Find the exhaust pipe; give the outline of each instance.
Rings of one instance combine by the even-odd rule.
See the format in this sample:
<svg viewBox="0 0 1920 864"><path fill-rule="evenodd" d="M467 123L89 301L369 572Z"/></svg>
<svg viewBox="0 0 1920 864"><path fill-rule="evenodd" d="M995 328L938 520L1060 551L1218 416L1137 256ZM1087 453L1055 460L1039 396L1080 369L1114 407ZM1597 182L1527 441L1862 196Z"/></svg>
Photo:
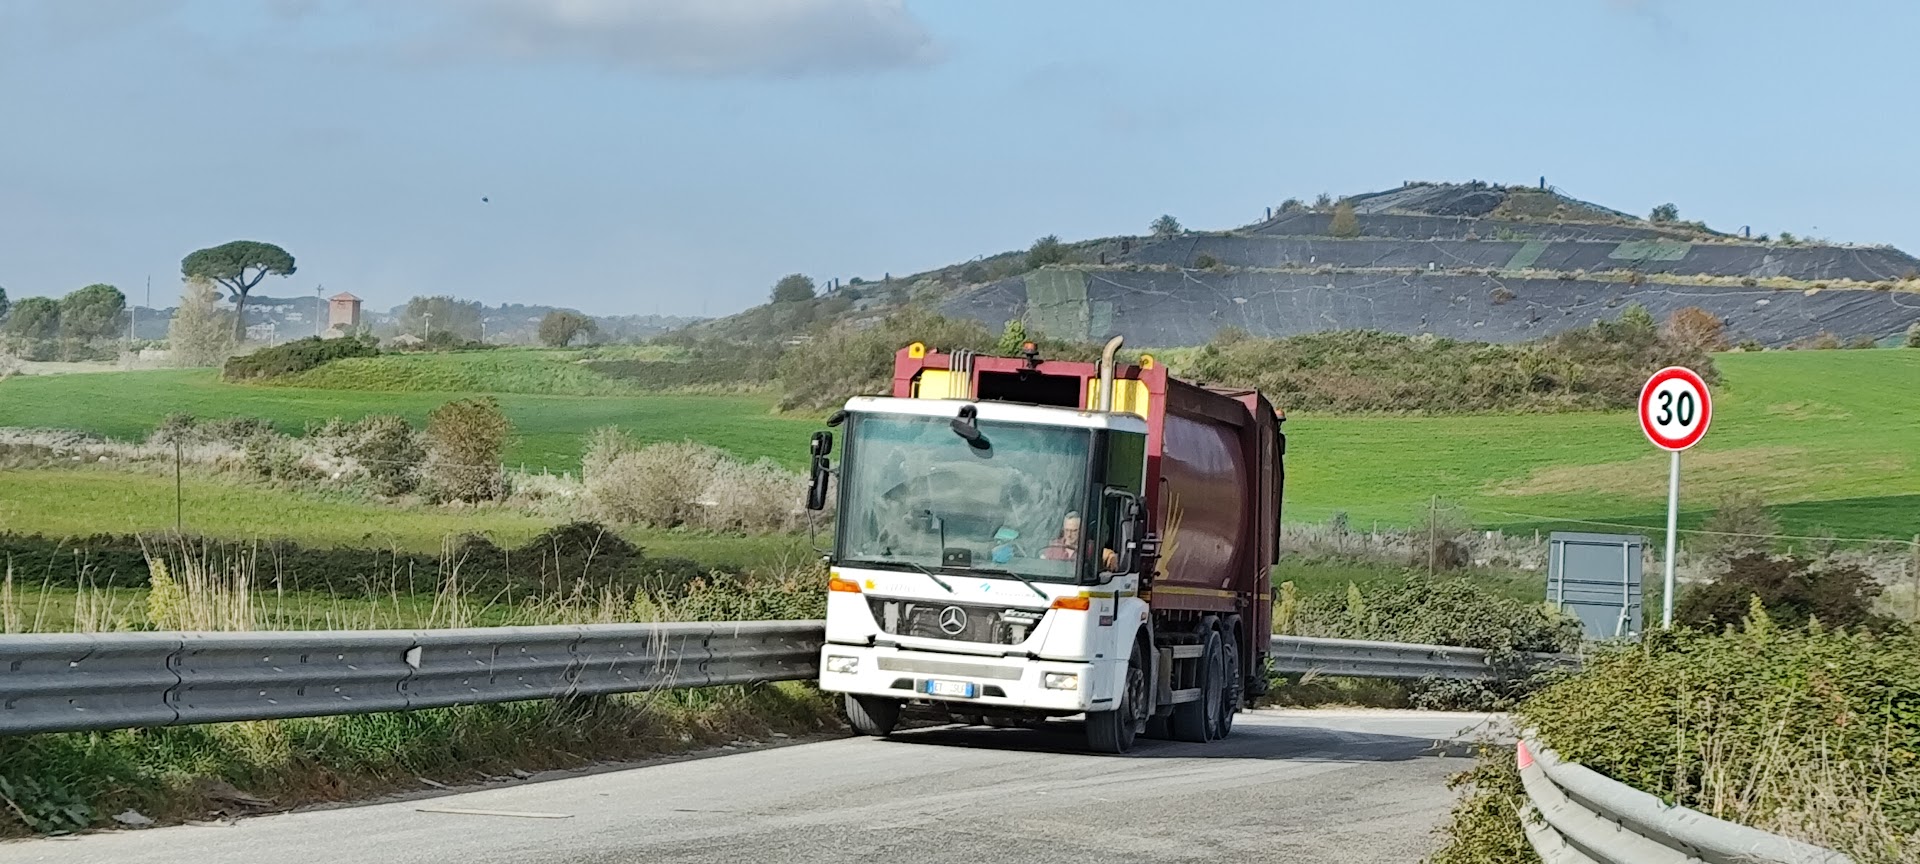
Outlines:
<svg viewBox="0 0 1920 864"><path fill-rule="evenodd" d="M1123 340L1122 336L1116 335L1108 342L1103 350L1100 371L1099 410L1103 412L1112 411L1116 365L1116 354Z"/></svg>

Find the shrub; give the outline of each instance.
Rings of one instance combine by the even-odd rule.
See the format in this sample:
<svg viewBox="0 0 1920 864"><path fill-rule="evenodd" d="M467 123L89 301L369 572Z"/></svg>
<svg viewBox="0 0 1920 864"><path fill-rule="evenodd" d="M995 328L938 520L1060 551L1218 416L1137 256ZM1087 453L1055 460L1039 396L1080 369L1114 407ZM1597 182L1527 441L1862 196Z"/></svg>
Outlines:
<svg viewBox="0 0 1920 864"><path fill-rule="evenodd" d="M1508 288L1502 286L1494 289L1489 292L1489 299L1495 305L1503 305L1517 298L1517 294Z"/></svg>
<svg viewBox="0 0 1920 864"><path fill-rule="evenodd" d="M408 494L418 489L427 448L422 436L402 417L390 415L371 415L363 418L346 431L347 453L361 464L375 493L390 497Z"/></svg>
<svg viewBox="0 0 1920 864"><path fill-rule="evenodd" d="M703 497L722 458L721 450L689 441L660 443L619 453L597 469L583 474L598 515L613 522L671 528L697 519Z"/></svg>
<svg viewBox="0 0 1920 864"><path fill-rule="evenodd" d="M1296 635L1449 645L1489 650L1492 663L1506 665L1512 676L1500 681L1472 682L1429 680L1410 687L1412 702L1418 707L1502 711L1541 683L1539 676L1520 672L1517 653L1567 651L1578 645L1582 634L1578 621L1547 606L1496 596L1469 579L1431 579L1420 575L1400 582L1362 588L1351 584L1346 595L1321 594L1294 601L1290 634Z"/></svg>
<svg viewBox="0 0 1920 864"><path fill-rule="evenodd" d="M1773 535L1779 534L1780 527L1758 495L1747 490L1736 490L1722 494L1714 511L1703 523L1700 539L1693 544L1693 551L1712 560L1725 561L1742 556L1763 553L1771 548Z"/></svg>
<svg viewBox="0 0 1920 864"><path fill-rule="evenodd" d="M1721 319L1701 308L1689 306L1675 311L1668 316L1665 326L1665 335L1677 344L1693 350L1704 352L1725 351L1729 345L1724 333L1725 325Z"/></svg>
<svg viewBox="0 0 1920 864"><path fill-rule="evenodd" d="M1623 310L1618 322L1621 327L1634 331L1650 333L1654 332L1657 326L1650 312L1642 305L1638 303L1631 303Z"/></svg>
<svg viewBox="0 0 1920 864"><path fill-rule="evenodd" d="M770 298L772 303L799 303L813 300L816 295L816 282L811 278L801 273L792 273L779 279L771 292Z"/></svg>
<svg viewBox="0 0 1920 864"><path fill-rule="evenodd" d="M1068 249L1056 235L1047 235L1035 241L1029 249L1025 259L1028 269L1034 269L1053 264L1064 263L1068 258Z"/></svg>
<svg viewBox="0 0 1920 864"><path fill-rule="evenodd" d="M702 515L705 526L711 530L727 532L754 532L783 531L792 527L804 496L806 480L803 476L784 469L770 460L764 459L750 465L723 459L714 465L704 497L708 503Z"/></svg>
<svg viewBox="0 0 1920 864"><path fill-rule="evenodd" d="M1914 711L1912 694L1920 691L1920 638L1906 628L1882 634L1856 629L1786 628L1760 610L1733 632L1653 631L1641 644L1600 651L1588 657L1583 672L1547 687L1523 705L1520 716L1565 758L1678 805L1852 854L1860 861L1912 860L1914 834L1920 824L1920 712Z"/></svg>
<svg viewBox="0 0 1920 864"><path fill-rule="evenodd" d="M1195 257L1193 267L1197 269L1213 269L1219 265L1218 260L1209 254L1203 253Z"/></svg>
<svg viewBox="0 0 1920 864"><path fill-rule="evenodd" d="M993 350L997 355L1010 357L1018 356L1022 348L1029 339L1028 333L1023 320L1015 317L1007 322Z"/></svg>
<svg viewBox="0 0 1920 864"><path fill-rule="evenodd" d="M271 431L262 431L246 439L243 445L243 463L247 470L258 478L293 483L312 481L318 474L302 462L302 455L294 440Z"/></svg>
<svg viewBox="0 0 1920 864"><path fill-rule="evenodd" d="M564 347L572 343L576 338L593 336L597 331L597 324L590 318L580 313L570 310L554 310L543 317L538 327L538 335L542 343L550 347Z"/></svg>
<svg viewBox="0 0 1920 864"><path fill-rule="evenodd" d="M1361 230L1352 202L1343 199L1334 207L1332 217L1329 224L1329 233L1335 238L1352 238L1360 236Z"/></svg>
<svg viewBox="0 0 1920 864"><path fill-rule="evenodd" d="M504 479L500 461L511 429L510 423L493 396L446 403L430 413L426 434L427 454L422 471L422 486L430 498L437 502L463 501L474 502L499 499L505 492Z"/></svg>
<svg viewBox="0 0 1920 864"><path fill-rule="evenodd" d="M1666 203L1654 207L1650 214L1649 221L1658 224L1672 223L1678 221L1679 217L1677 206L1671 203Z"/></svg>
<svg viewBox="0 0 1920 864"><path fill-rule="evenodd" d="M269 378L305 371L341 358L377 356L378 352L369 341L357 338L324 339L317 337L308 337L228 359L223 368L222 379L234 382Z"/></svg>
<svg viewBox="0 0 1920 864"><path fill-rule="evenodd" d="M1905 347L1912 348L1920 348L1920 321L1916 321L1908 327L1905 337Z"/></svg>
<svg viewBox="0 0 1920 864"><path fill-rule="evenodd" d="M917 340L936 350L949 351L959 349L992 350L996 338L977 322L944 318L916 309L905 309L868 328L836 327L816 335L810 342L793 347L780 359L778 376L782 391L782 409L835 407L854 394L882 394L890 390L893 359L898 350Z"/></svg>
<svg viewBox="0 0 1920 864"><path fill-rule="evenodd" d="M1188 377L1222 385L1257 388L1290 410L1331 411L1453 411L1589 408L1632 408L1647 376L1665 365L1686 365L1712 380L1718 379L1710 356L1663 338L1656 330L1604 322L1530 343L1495 345L1364 331L1332 331L1278 339L1215 340L1191 355L1181 371Z"/></svg>
<svg viewBox="0 0 1920 864"><path fill-rule="evenodd" d="M1738 623L1751 612L1751 604L1757 601L1771 619L1786 625L1801 626L1816 618L1825 626L1878 625L1884 623L1871 609L1883 588L1858 566L1830 564L1822 566L1804 558L1771 556L1750 552L1732 560L1726 573L1708 585L1695 587L1678 597L1676 620L1685 626L1715 630Z"/></svg>
<svg viewBox="0 0 1920 864"><path fill-rule="evenodd" d="M1176 236L1182 233L1184 229L1179 221L1168 213L1153 220L1150 226L1150 230L1153 235L1159 237L1167 237Z"/></svg>

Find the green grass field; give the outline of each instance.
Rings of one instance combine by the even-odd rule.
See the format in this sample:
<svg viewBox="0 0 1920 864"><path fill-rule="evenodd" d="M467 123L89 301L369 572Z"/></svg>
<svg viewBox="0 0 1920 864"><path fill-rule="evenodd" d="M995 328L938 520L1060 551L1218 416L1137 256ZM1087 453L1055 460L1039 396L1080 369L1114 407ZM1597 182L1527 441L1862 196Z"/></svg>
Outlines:
<svg viewBox="0 0 1920 864"><path fill-rule="evenodd" d="M1527 528L1555 526L1555 520L1581 519L1651 526L1664 524L1667 457L1644 439L1631 411L1601 413L1412 417L1332 417L1301 415L1288 419L1288 518L1317 521L1344 509L1354 524L1410 522L1434 494L1468 508L1479 525ZM1800 534L1826 527L1843 536L1911 537L1920 533L1920 350L1729 353L1716 358L1726 380L1714 389L1715 415L1705 440L1682 457L1682 524L1698 523L1718 493L1735 488L1755 489L1773 504L1786 530Z"/></svg>
<svg viewBox="0 0 1920 864"><path fill-rule="evenodd" d="M397 414L421 424L435 407L474 392L397 392L224 384L209 370L166 370L82 375L26 376L0 381L0 426L76 429L121 439L142 440L170 412L185 412L201 418L247 415L267 418L285 432L298 433L305 423L337 416L352 419L370 414ZM516 436L505 457L509 465L576 471L586 434L597 426L618 425L645 441L692 439L708 443L747 458L770 457L793 469L804 464L808 435L819 419L774 415L772 396L570 396L505 393L497 395L513 424ZM540 352L504 352L535 356Z"/></svg>
<svg viewBox="0 0 1920 864"><path fill-rule="evenodd" d="M187 533L230 538L288 538L307 545L370 548L435 553L446 538L469 532L484 534L503 546L517 546L551 526L551 521L503 508L454 509L379 505L347 497L190 477L182 483L182 523ZM0 531L78 537L104 533L123 534L170 530L174 525L175 486L168 476L86 469L0 470ZM805 538L786 535L746 537L628 528L621 533L651 554L752 567L802 561L812 555Z"/></svg>
<svg viewBox="0 0 1920 864"><path fill-rule="evenodd" d="M1663 523L1666 457L1644 440L1630 411L1600 413L1449 416L1294 416L1289 419L1287 519L1318 521L1344 510L1354 525L1409 523L1435 495L1469 509L1477 524L1522 529L1579 526L1559 520L1587 520L1653 527ZM1920 533L1920 350L1730 353L1717 358L1726 380L1715 389L1716 414L1706 439L1683 458L1683 525L1696 525L1722 491L1743 487L1763 494L1789 532L1909 538ZM268 417L292 432L306 421L387 411L420 420L437 404L463 395L225 385L208 371L168 371L25 377L0 382L0 426L65 427L125 438L141 438L170 410L206 417L246 414ZM818 418L774 415L770 398L743 396L546 396L502 394L519 434L508 461L565 470L576 466L583 437L594 426L617 423L647 440L696 438L748 458L767 456L797 468ZM528 517L434 511L404 512L260 490L244 508L214 504L227 491L208 487L206 515L189 519L203 530L249 534L265 531L348 542L364 536L411 537L408 546L437 546L441 533L493 522L508 536L539 530ZM111 480L66 472L0 472L0 527L66 533L171 525L170 486L156 479Z"/></svg>

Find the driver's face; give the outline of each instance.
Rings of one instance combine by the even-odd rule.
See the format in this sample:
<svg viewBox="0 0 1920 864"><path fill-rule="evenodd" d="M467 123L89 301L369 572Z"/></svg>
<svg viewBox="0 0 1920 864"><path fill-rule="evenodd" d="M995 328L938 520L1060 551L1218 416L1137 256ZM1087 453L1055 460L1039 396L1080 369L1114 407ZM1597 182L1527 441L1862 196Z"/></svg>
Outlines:
<svg viewBox="0 0 1920 864"><path fill-rule="evenodd" d="M1062 535L1064 541L1068 544L1076 544L1080 536L1081 524L1080 520L1069 518L1063 524Z"/></svg>

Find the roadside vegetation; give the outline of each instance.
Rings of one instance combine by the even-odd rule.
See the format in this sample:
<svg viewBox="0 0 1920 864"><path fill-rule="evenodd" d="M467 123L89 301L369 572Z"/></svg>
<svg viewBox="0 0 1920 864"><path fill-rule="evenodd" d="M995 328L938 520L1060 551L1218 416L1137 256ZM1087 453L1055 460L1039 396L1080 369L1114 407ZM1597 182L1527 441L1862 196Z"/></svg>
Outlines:
<svg viewBox="0 0 1920 864"><path fill-rule="evenodd" d="M1721 818L1846 852L1861 862L1920 862L1920 713L1909 703L1920 682L1913 659L1920 654L1920 638L1908 609L1887 610L1880 602L1886 583L1869 572L1891 562L1894 578L1920 585L1920 545L1879 561L1830 547L1793 554L1777 550L1778 539L1731 530L1699 548L1710 576L1681 585L1674 631L1651 630L1639 642L1593 646L1579 673L1565 673L1517 706L1517 724L1572 761L1671 802ZM1525 800L1510 747L1485 747L1475 767L1454 779L1464 789L1436 862L1534 862L1516 814ZM1719 528L1766 530L1748 500L1729 499Z"/></svg>

